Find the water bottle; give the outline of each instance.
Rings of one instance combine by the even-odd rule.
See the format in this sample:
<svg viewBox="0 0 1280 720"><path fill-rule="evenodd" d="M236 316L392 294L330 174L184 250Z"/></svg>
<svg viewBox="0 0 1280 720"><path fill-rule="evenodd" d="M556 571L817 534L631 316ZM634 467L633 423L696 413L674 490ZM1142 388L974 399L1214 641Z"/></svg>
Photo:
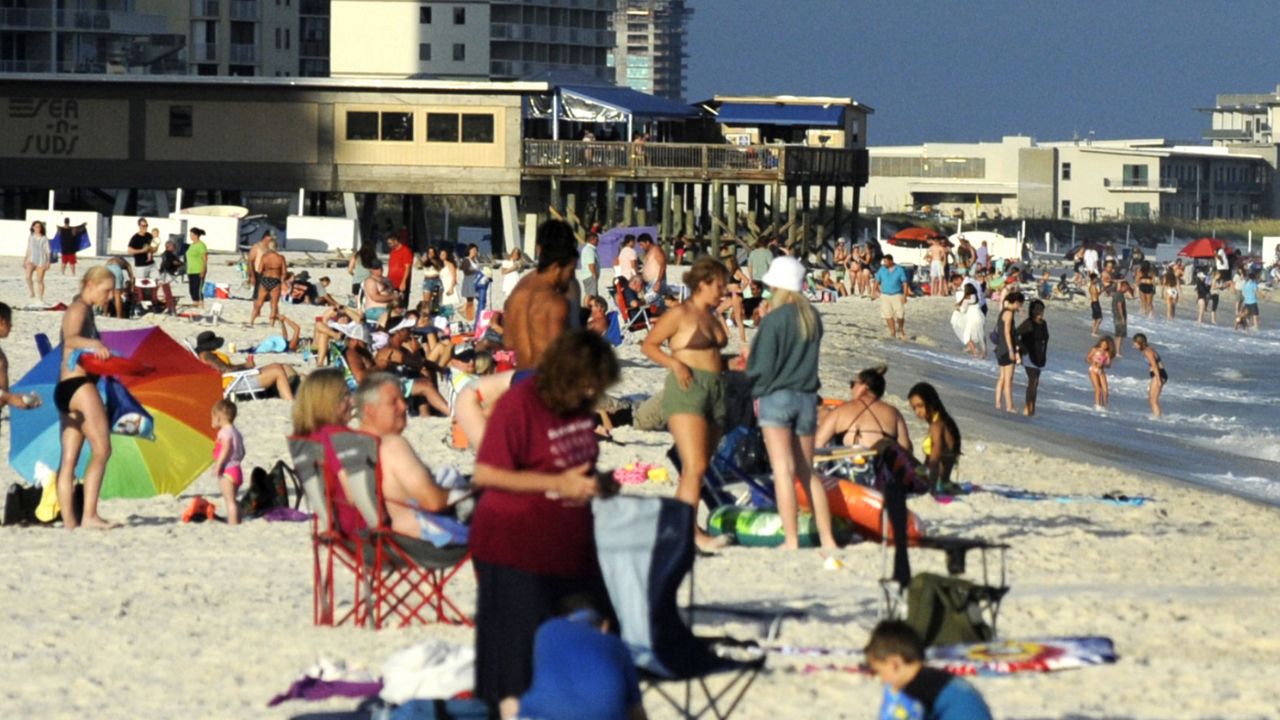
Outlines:
<svg viewBox="0 0 1280 720"><path fill-rule="evenodd" d="M40 396L37 392L31 391L24 396L24 400L26 407L31 408L39 407L42 404Z"/></svg>

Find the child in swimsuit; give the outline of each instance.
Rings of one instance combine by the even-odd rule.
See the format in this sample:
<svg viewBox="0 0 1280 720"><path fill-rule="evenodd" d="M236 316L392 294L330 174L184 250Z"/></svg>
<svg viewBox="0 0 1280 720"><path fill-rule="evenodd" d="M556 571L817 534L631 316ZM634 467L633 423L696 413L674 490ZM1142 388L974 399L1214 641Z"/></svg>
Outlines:
<svg viewBox="0 0 1280 720"><path fill-rule="evenodd" d="M240 523L239 509L236 499L236 493L244 480L242 464L245 454L243 437L234 425L237 414L237 407L230 399L222 399L214 405L212 411L212 427L218 431L213 453L214 459L214 473L218 480L227 509L228 524L235 525Z"/></svg>
<svg viewBox="0 0 1280 720"><path fill-rule="evenodd" d="M1103 336L1091 349L1085 358L1089 364L1089 373L1094 392L1095 402L1095 410L1100 411L1105 410L1109 404L1109 386L1106 371L1115 357L1115 344L1111 336Z"/></svg>

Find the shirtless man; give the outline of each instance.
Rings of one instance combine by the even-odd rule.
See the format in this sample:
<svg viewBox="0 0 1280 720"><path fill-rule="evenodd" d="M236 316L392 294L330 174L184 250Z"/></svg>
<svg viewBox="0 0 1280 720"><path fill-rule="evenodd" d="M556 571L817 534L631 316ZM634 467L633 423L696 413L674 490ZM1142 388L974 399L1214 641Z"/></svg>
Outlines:
<svg viewBox="0 0 1280 720"><path fill-rule="evenodd" d="M927 256L930 261L930 290L933 297L942 296L946 291L946 280L945 267L948 254L948 250L942 242L934 240L930 242Z"/></svg>
<svg viewBox="0 0 1280 720"><path fill-rule="evenodd" d="M517 370L533 370L537 365L543 352L569 325L570 304L565 294L575 273L578 255L575 238L570 227L562 221L548 220L538 227L537 240L539 251L537 268L519 281L505 302L503 310L505 320L504 347L515 352Z"/></svg>
<svg viewBox="0 0 1280 720"><path fill-rule="evenodd" d="M638 246L643 253L643 267L642 271L646 287L651 292L662 298L666 293L666 281L667 261L665 253L659 244L647 233L641 233L638 238Z"/></svg>
<svg viewBox="0 0 1280 720"><path fill-rule="evenodd" d="M438 485L430 471L402 435L407 423L407 406L403 397L399 379L387 372L371 373L357 388L355 396L355 410L362 430L378 436L382 490L393 531L402 535L425 539L426 528L418 522L419 512L433 513L444 510L448 501L448 491Z"/></svg>
<svg viewBox="0 0 1280 720"><path fill-rule="evenodd" d="M248 254L244 260L244 274L248 274L248 286L253 287L253 297L257 298L257 260L268 251L268 244L275 242L275 238L271 236L271 231L265 231L259 241L255 242L248 250Z"/></svg>
<svg viewBox="0 0 1280 720"><path fill-rule="evenodd" d="M1102 285L1098 276L1096 273L1090 273L1087 291L1090 302L1092 324L1091 329L1091 335L1097 338L1100 325L1103 319L1103 313L1100 300L1102 289Z"/></svg>
<svg viewBox="0 0 1280 720"><path fill-rule="evenodd" d="M825 414L820 421L815 438L815 447L825 447L838 437L842 446L849 447L858 446L870 448L883 439L895 440L906 452L911 452L912 445L904 418L898 410L881 399L885 390L884 366L860 371L851 385L852 399Z"/></svg>
<svg viewBox="0 0 1280 720"><path fill-rule="evenodd" d="M258 289L248 326L252 327L257 318L264 303L269 297L271 305L270 324L274 324L278 317L278 306L281 296L283 280L287 271L287 263L283 255L276 251L276 245L274 239L268 239L265 250L258 256L255 267L255 274Z"/></svg>
<svg viewBox="0 0 1280 720"><path fill-rule="evenodd" d="M374 365L377 370L392 373L399 379L405 399L418 398L442 416L448 416L451 408L437 387L434 367L429 366L422 352L415 352L410 339L413 322L405 320L389 330L387 344L374 354Z"/></svg>

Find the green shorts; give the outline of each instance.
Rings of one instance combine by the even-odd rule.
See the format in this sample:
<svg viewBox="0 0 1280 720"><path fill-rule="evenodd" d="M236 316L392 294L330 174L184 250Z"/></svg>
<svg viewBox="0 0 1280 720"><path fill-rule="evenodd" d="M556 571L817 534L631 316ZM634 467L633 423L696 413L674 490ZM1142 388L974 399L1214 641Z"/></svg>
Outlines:
<svg viewBox="0 0 1280 720"><path fill-rule="evenodd" d="M691 368L692 381L688 389L682 389L674 373L669 373L664 384L662 407L663 418L669 420L671 416L681 414L692 414L704 417L718 426L723 427L726 419L726 381L722 374Z"/></svg>

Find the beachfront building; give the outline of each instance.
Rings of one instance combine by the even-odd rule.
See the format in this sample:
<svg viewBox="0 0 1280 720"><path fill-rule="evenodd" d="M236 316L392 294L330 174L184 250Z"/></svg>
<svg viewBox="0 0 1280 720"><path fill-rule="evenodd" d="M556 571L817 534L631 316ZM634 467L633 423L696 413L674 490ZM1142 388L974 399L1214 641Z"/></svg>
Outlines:
<svg viewBox="0 0 1280 720"><path fill-rule="evenodd" d="M685 96L687 67L687 22L694 12L684 0L617 0L618 6L614 16L616 46L609 54L609 63L614 67L616 84L649 94L674 100L681 100Z"/></svg>
<svg viewBox="0 0 1280 720"><path fill-rule="evenodd" d="M0 72L103 74L173 74L259 76L323 76L328 74L328 0L76 0L25 0L0 3Z"/></svg>
<svg viewBox="0 0 1280 720"><path fill-rule="evenodd" d="M331 0L332 25L343 29L331 38L331 74L335 77L363 78L520 79L554 71L572 71L596 81L612 80L613 71L606 63L614 42L612 15L618 0L449 0Z"/></svg>
<svg viewBox="0 0 1280 720"><path fill-rule="evenodd" d="M1196 108L1209 116L1209 127L1204 134L1204 140L1214 146L1235 153L1243 153L1262 156L1267 160L1272 175L1269 216L1280 216L1280 183L1274 182L1274 177L1280 170L1280 135L1273 130L1280 121L1280 84L1275 91L1268 93L1225 94L1217 95L1214 107Z"/></svg>
<svg viewBox="0 0 1280 720"><path fill-rule="evenodd" d="M1006 137L999 143L935 144L907 147L870 148L871 170L863 207L867 212L924 212L950 218L1053 218L1078 221L1129 219L1148 220L1165 217L1188 219L1245 219L1270 214L1272 207L1272 173L1266 155L1237 148L1177 145L1162 139L1101 140L1087 139L1038 143L1028 137Z"/></svg>
<svg viewBox="0 0 1280 720"><path fill-rule="evenodd" d="M146 0L99 0L93 3L70 0L25 0L0 2L0 73L185 73L185 34L180 23L176 24L160 9L149 7Z"/></svg>

